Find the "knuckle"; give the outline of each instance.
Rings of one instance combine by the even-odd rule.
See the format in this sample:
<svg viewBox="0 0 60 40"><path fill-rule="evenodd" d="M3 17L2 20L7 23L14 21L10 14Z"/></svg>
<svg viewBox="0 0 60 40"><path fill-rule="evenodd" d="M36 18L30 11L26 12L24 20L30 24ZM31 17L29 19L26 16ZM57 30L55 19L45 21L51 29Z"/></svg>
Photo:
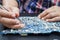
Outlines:
<svg viewBox="0 0 60 40"><path fill-rule="evenodd" d="M54 13L49 13L49 16L52 16L50 17L54 16Z"/></svg>

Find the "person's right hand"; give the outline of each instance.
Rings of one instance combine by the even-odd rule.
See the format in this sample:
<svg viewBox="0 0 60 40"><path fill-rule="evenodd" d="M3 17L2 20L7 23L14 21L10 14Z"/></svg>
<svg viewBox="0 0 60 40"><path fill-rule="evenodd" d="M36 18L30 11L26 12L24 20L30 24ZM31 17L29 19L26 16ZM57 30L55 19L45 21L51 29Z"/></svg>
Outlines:
<svg viewBox="0 0 60 40"><path fill-rule="evenodd" d="M14 16L13 12L9 11L11 12L9 12L5 10L0 9L0 23L1 23L5 26L9 28L11 28L15 29L20 28L24 26L24 24L21 24L19 20L13 19L15 18L15 14Z"/></svg>

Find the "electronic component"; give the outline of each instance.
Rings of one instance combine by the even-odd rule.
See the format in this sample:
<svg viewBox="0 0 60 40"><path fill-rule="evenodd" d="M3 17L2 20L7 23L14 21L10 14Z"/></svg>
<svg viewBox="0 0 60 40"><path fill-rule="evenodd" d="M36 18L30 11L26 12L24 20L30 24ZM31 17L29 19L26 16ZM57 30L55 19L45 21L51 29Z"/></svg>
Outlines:
<svg viewBox="0 0 60 40"><path fill-rule="evenodd" d="M8 30L8 29L1 31L5 34L12 33L12 34L16 34L17 33L22 34L27 33L25 34L32 33L50 33L54 31L56 31L60 32L60 22L47 22L38 18L39 17L19 17L20 21L23 21L21 22L25 24L25 27L21 29L15 29L17 30L11 29Z"/></svg>

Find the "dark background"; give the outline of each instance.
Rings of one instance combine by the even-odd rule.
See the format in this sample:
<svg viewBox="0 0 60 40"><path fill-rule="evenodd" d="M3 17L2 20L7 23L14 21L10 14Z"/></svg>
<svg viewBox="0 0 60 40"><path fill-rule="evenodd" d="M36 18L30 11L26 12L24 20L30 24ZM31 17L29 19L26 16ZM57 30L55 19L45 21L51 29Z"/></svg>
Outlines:
<svg viewBox="0 0 60 40"><path fill-rule="evenodd" d="M60 35L56 34L51 34L49 35L35 35L37 36L32 35L23 37L19 35L0 35L0 40L60 40Z"/></svg>

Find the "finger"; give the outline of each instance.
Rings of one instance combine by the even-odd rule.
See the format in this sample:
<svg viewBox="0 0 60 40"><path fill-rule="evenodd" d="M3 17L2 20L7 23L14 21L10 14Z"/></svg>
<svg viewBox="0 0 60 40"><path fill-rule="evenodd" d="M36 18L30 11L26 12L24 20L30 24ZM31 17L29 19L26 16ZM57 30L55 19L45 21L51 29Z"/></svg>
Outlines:
<svg viewBox="0 0 60 40"><path fill-rule="evenodd" d="M58 16L56 12L52 12L42 18L42 19L46 20L44 19L50 19Z"/></svg>
<svg viewBox="0 0 60 40"><path fill-rule="evenodd" d="M47 10L44 11L38 15L38 18L41 18L48 14L46 11Z"/></svg>
<svg viewBox="0 0 60 40"><path fill-rule="evenodd" d="M13 7L12 10L12 12L16 14L16 17L20 16L19 15L19 9L17 7Z"/></svg>
<svg viewBox="0 0 60 40"><path fill-rule="evenodd" d="M11 7L3 5L4 8L8 10L9 12L13 11L11 9ZM3 8L1 9L5 10Z"/></svg>
<svg viewBox="0 0 60 40"><path fill-rule="evenodd" d="M54 10L53 8L55 7L50 7L52 8L47 9L38 15L39 18L41 18L45 16L51 12L55 11Z"/></svg>
<svg viewBox="0 0 60 40"><path fill-rule="evenodd" d="M16 17L19 17L20 14L18 13L16 13Z"/></svg>
<svg viewBox="0 0 60 40"><path fill-rule="evenodd" d="M5 10L0 9L0 16L5 17L10 17L15 18L15 15L12 15L12 12L9 12Z"/></svg>
<svg viewBox="0 0 60 40"><path fill-rule="evenodd" d="M24 24L20 24L18 25L12 25L14 26L11 25L12 28L15 29L23 28L25 25Z"/></svg>
<svg viewBox="0 0 60 40"><path fill-rule="evenodd" d="M22 24L14 25L10 25L4 24L4 26L9 28L16 29L22 28L26 25Z"/></svg>
<svg viewBox="0 0 60 40"><path fill-rule="evenodd" d="M4 24L19 24L20 22L20 21L13 19L6 18L2 17L0 17L0 22Z"/></svg>
<svg viewBox="0 0 60 40"><path fill-rule="evenodd" d="M46 19L46 21L51 22L60 21L60 17L56 17L51 19Z"/></svg>
<svg viewBox="0 0 60 40"><path fill-rule="evenodd" d="M7 7L4 7L1 9L11 12L11 9Z"/></svg>
<svg viewBox="0 0 60 40"><path fill-rule="evenodd" d="M44 20L52 18L51 17L51 15L49 14L42 18Z"/></svg>

